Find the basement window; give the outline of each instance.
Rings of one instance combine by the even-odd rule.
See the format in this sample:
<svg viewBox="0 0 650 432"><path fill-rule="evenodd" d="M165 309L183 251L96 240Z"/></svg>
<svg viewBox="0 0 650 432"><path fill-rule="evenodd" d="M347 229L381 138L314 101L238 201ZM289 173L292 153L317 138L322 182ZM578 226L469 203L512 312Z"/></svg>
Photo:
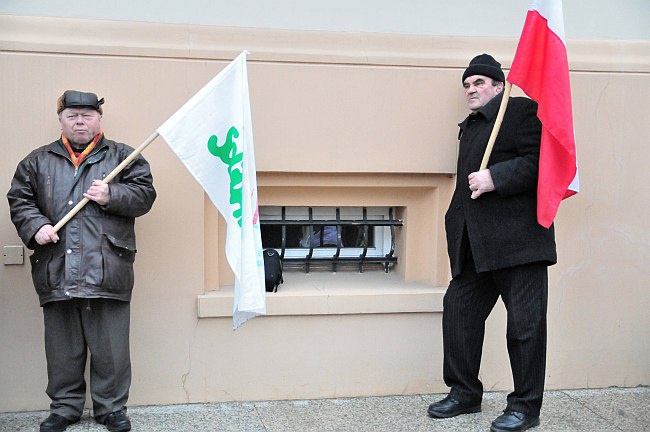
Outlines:
<svg viewBox="0 0 650 432"><path fill-rule="evenodd" d="M274 248L280 253L285 269L302 269L309 273L312 269L343 270L357 270L362 273L366 268L382 269L386 272L398 262L395 253L395 228L403 225L402 221L394 218L394 208L388 207L316 207L263 206L259 207L262 242L264 248Z"/></svg>

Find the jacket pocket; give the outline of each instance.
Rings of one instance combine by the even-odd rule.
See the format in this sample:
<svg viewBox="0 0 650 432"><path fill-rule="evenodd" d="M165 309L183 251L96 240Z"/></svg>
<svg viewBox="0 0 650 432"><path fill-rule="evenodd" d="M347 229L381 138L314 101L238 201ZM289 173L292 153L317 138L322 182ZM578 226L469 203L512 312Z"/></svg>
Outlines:
<svg viewBox="0 0 650 432"><path fill-rule="evenodd" d="M31 269L31 273L34 286L37 293L47 293L52 291L62 284L62 281L65 275L64 266L65 268L65 261L64 257L56 257L55 254L56 249L51 246L38 247L30 257Z"/></svg>
<svg viewBox="0 0 650 432"><path fill-rule="evenodd" d="M110 291L129 291L133 288L134 279L133 264L135 260L136 251L134 242L116 238L109 234L104 234L102 245L103 275L103 287Z"/></svg>

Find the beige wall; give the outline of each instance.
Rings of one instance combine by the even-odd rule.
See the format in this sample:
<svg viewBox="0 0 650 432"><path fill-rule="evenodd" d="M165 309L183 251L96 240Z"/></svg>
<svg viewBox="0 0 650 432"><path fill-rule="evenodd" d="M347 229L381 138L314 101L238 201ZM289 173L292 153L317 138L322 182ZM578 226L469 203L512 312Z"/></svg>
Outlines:
<svg viewBox="0 0 650 432"><path fill-rule="evenodd" d="M152 211L137 221L139 255L136 262L136 289L132 305L132 354L134 374L130 404L144 404L444 392L441 376L441 300L449 274L442 219L454 184L457 124L467 113L461 97L460 74L467 61L478 52L491 52L507 66L517 44L515 39L457 38L215 28L211 27L0 16L0 122L3 138L0 180L7 190L17 162L33 148L56 138L60 132L55 113L55 99L67 88L93 91L106 98L103 127L108 137L137 146L195 92L243 49L250 50L249 73L260 199L262 205L389 205L399 207L405 222L398 239L399 264L394 272L288 274L278 294L268 295L269 317L256 318L234 333L231 328L231 274L222 255L223 224L201 190L162 140L156 140L144 153L151 164L159 197ZM585 41L568 43L582 192L562 204L556 223L559 261L550 271L548 388L649 385L650 236L648 226L650 188L641 175L648 171L650 133L646 125L650 95L650 43ZM28 265L0 265L0 411L47 408L41 313L31 282ZM504 312L501 304L489 321L482 376L487 389L508 389L511 385L504 339ZM6 200L0 200L0 245L21 245L9 218Z"/></svg>

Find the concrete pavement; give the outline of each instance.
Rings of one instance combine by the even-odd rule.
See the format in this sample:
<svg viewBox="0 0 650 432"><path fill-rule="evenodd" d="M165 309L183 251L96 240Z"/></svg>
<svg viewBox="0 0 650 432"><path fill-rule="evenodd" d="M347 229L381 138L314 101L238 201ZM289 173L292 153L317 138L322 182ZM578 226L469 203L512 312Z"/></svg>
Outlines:
<svg viewBox="0 0 650 432"><path fill-rule="evenodd" d="M505 406L506 392L490 392L485 394L481 413L464 415L449 419L432 419L425 413L429 404L442 398L445 394L278 401L241 402L129 407L128 413L135 431L160 432L172 431L179 432L342 432L434 432L438 431L459 432L488 432L491 421L499 415ZM541 415L541 425L530 430L537 432L585 432L614 431L639 432L650 431L650 387L547 391ZM38 431L39 423L47 417L48 411L0 413L0 432ZM69 432L93 431L102 432L107 430L96 423L87 409L79 423L67 428Z"/></svg>

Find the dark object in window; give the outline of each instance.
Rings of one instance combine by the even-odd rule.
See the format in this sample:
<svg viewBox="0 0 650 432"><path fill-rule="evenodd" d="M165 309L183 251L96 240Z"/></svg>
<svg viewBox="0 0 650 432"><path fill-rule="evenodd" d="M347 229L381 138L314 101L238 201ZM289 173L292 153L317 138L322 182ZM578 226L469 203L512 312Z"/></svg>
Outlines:
<svg viewBox="0 0 650 432"><path fill-rule="evenodd" d="M263 254L265 277L265 288L266 292L276 292L279 285L283 283L283 271L282 260L278 252L273 248L263 250Z"/></svg>
<svg viewBox="0 0 650 432"><path fill-rule="evenodd" d="M359 248L363 247L366 241L369 247L375 247L374 230L369 230L367 240L363 236L363 227L359 226L342 225L341 228L341 235L342 247L352 247ZM337 225L313 225L313 231L311 235L313 248L326 247L337 247ZM286 248L298 248L309 249L309 225L290 225L286 227ZM278 225L269 225L262 221L262 242L264 248L272 247L277 248L281 248L282 240L282 226Z"/></svg>

